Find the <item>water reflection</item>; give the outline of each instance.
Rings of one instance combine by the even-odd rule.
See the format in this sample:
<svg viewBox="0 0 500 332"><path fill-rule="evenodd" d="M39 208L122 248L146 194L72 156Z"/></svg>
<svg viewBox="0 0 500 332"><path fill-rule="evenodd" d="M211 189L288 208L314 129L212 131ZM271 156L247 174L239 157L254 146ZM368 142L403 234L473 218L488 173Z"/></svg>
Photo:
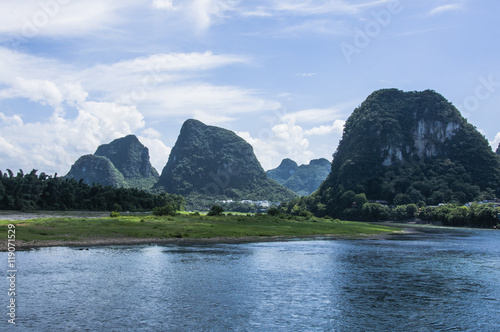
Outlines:
<svg viewBox="0 0 500 332"><path fill-rule="evenodd" d="M130 330L235 331L304 330L389 330L394 331L469 330L500 331L500 247L500 232L469 230L425 229L416 234L398 236L383 240L300 241L233 245L228 244L189 246L112 246L81 250L70 248L47 248L19 253L19 324L25 330L100 330L115 331Z"/></svg>

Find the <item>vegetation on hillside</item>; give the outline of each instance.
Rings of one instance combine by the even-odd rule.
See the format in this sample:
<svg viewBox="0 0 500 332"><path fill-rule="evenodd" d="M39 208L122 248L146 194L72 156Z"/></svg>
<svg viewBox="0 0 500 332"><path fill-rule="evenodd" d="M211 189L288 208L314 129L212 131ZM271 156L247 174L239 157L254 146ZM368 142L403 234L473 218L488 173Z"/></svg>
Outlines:
<svg viewBox="0 0 500 332"><path fill-rule="evenodd" d="M107 185L115 187L146 189L150 189L157 181L159 177L158 173L155 168L151 165L149 157L149 150L133 135L129 135L115 140L110 143L99 146L94 155L89 155L83 156L76 161L69 172L65 177L72 178L78 181L81 179L87 184L98 183L105 186Z"/></svg>
<svg viewBox="0 0 500 332"><path fill-rule="evenodd" d="M434 91L414 92L404 92L394 89L375 91L352 114L346 122L343 137L334 156L332 164L332 171L317 193L303 200L302 205L319 216L326 215L342 218L350 216L354 196L362 195L371 200L384 200L393 205L403 205L412 203L422 206L448 202L460 204L474 200L493 199L499 193L500 175L500 157L493 153L486 139L460 115L459 111L443 97Z"/></svg>
<svg viewBox="0 0 500 332"><path fill-rule="evenodd" d="M283 201L296 197L295 193L268 178L254 154L252 146L233 132L225 129L212 126L208 126L197 120L187 120L182 127L179 137L170 154L169 159L154 189L182 195L189 201L194 197L199 200L206 198L213 200L222 199L231 199L238 200L243 199L260 200Z"/></svg>

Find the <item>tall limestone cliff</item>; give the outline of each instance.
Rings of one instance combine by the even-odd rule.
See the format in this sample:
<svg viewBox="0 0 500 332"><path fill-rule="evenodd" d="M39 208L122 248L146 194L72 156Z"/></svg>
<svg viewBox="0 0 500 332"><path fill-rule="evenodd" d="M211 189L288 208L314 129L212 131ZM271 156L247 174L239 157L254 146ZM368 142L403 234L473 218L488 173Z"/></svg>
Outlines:
<svg viewBox="0 0 500 332"><path fill-rule="evenodd" d="M297 163L289 159L284 159L278 168L267 171L268 176L284 186L290 189L301 196L307 196L314 192L326 178L329 174L331 169L331 163L326 159L322 158L320 159L311 160L309 164L298 166Z"/></svg>
<svg viewBox="0 0 500 332"><path fill-rule="evenodd" d="M225 197L233 199L245 199L279 201L291 199L296 196L293 192L270 179L266 174L254 154L252 146L233 132L222 128L206 125L199 121L190 119L186 121L183 125L176 143L172 149L167 163L163 170L155 189L162 189L170 193L185 195L201 195L205 197Z"/></svg>
<svg viewBox="0 0 500 332"><path fill-rule="evenodd" d="M69 172L66 177L74 178L78 180L82 179L86 184L98 183L105 185L110 185L116 187L126 187L142 189L149 189L156 183L159 177L158 173L150 163L149 158L149 150L133 135L129 135L115 140L110 143L99 146L94 155L87 155L78 159Z"/></svg>
<svg viewBox="0 0 500 332"><path fill-rule="evenodd" d="M421 203L432 205L444 202L454 202L461 203L480 198L493 197L499 188L500 178L500 158L492 152L487 141L476 129L463 118L458 110L440 94L430 90L419 92L405 92L395 89L384 89L372 93L352 114L346 123L342 139L334 155L331 172L317 194L317 198L326 208L326 214L337 215L343 210L351 207L353 194L365 193L368 199L383 200L396 204Z"/></svg>

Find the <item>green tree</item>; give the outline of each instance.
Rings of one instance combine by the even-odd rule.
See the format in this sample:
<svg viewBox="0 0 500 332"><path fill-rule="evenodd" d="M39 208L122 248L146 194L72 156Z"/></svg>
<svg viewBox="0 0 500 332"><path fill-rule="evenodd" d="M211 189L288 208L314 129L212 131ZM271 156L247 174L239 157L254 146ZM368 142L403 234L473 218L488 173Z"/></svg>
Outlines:
<svg viewBox="0 0 500 332"><path fill-rule="evenodd" d="M221 216L223 214L224 210L221 206L215 205L213 206L212 206L210 210L207 214L209 216Z"/></svg>

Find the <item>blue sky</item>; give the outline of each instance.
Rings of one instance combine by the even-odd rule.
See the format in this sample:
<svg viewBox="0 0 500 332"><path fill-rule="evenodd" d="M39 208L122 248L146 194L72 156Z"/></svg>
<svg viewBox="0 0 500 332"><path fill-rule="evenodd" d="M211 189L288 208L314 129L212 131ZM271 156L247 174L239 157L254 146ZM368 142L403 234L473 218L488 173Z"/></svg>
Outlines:
<svg viewBox="0 0 500 332"><path fill-rule="evenodd" d="M265 169L277 167L283 158L292 158L300 164L315 158L331 158L341 137L344 122L350 114L371 92L383 88L396 88L407 91L433 89L440 93L460 109L465 117L480 130L495 148L500 143L500 63L497 58L500 53L500 2L491 0L342 0L240 0L32 0L14 1L0 0L0 170L36 169L49 173L65 174L79 156L94 152L99 145L129 134L136 134L149 149L153 165L161 171L176 140L183 121L192 118L233 130L253 145L256 154Z"/></svg>

